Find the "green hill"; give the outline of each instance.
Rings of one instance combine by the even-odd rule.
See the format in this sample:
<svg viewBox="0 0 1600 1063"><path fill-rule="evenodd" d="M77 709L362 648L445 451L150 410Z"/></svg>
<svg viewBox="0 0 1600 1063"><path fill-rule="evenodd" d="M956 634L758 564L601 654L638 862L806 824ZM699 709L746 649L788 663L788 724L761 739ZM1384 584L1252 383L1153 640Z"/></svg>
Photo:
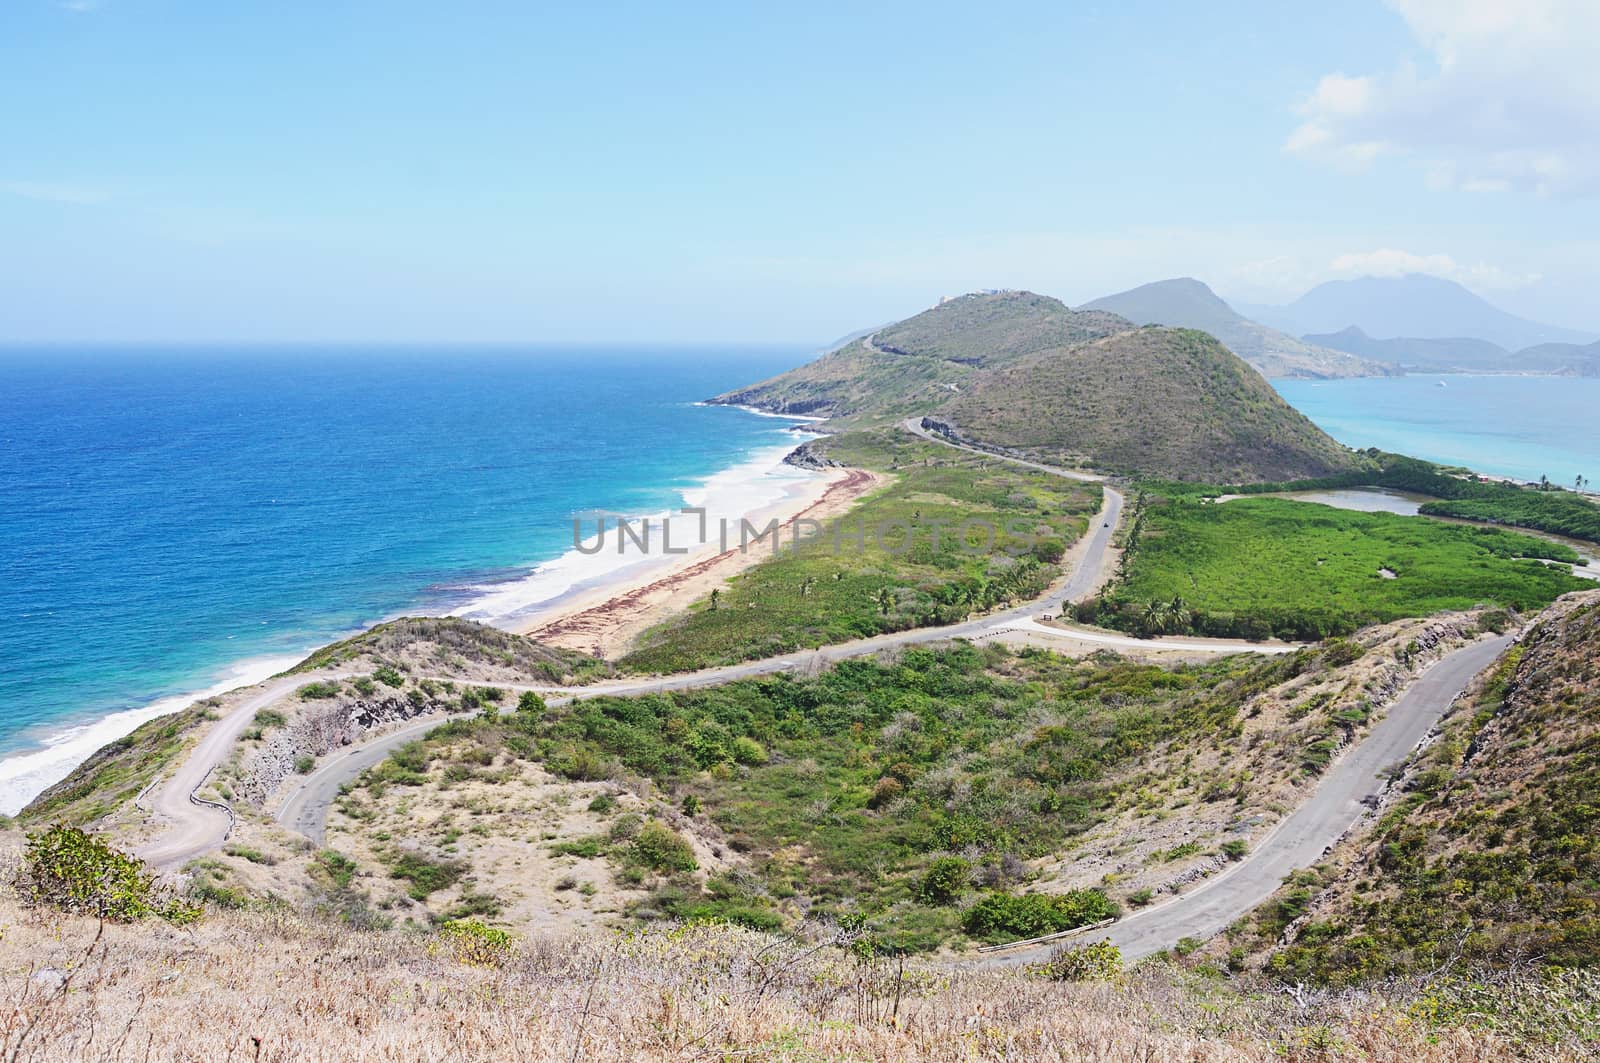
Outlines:
<svg viewBox="0 0 1600 1063"><path fill-rule="evenodd" d="M1358 459L1283 401L1261 375L1206 333L1186 329L1136 328L1123 318L1101 311L1073 311L1057 300L1024 291L965 295L845 346L791 372L710 400L773 411L823 416L829 429L865 427L924 417L965 441L1120 473L1241 483L1319 477L1355 469Z"/></svg>
<svg viewBox="0 0 1600 1063"><path fill-rule="evenodd" d="M1086 465L1112 472L1193 480L1221 475L1233 482L1289 480L1328 475L1355 467L1353 456L1280 398L1267 381L1208 334L1194 330L1151 327L1067 348L1040 352L982 376L942 406L941 414L957 435L1049 460L1078 459Z"/></svg>
<svg viewBox="0 0 1600 1063"><path fill-rule="evenodd" d="M795 370L711 400L716 403L750 406L775 412L827 416L838 428L886 423L935 408L980 369L1006 364L1023 355L1131 329L1130 321L1102 312L1074 312L1056 299L1025 292L1006 291L963 296L848 343Z"/></svg>

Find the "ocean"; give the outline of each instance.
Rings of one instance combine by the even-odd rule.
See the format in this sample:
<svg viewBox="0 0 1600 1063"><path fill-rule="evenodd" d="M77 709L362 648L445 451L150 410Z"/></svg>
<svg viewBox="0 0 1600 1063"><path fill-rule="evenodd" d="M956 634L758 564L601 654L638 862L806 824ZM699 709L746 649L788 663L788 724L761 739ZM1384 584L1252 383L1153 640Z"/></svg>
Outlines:
<svg viewBox="0 0 1600 1063"><path fill-rule="evenodd" d="M695 402L806 361L804 348L606 347L582 348L298 347L280 348L65 348L0 351L0 809L11 813L105 742L201 696L267 677L335 638L394 615L455 613L503 623L598 576L616 557L583 557L572 550L574 516L645 515L709 500L738 515L777 501L800 473L778 463L800 440L789 421Z"/></svg>
<svg viewBox="0 0 1600 1063"><path fill-rule="evenodd" d="M1396 378L1364 378L1330 381L1279 380L1272 382L1283 397L1340 442L1359 448L1374 447L1441 463L1465 465L1481 473L1535 482L1542 476L1570 488L1577 476L1600 477L1600 379L1526 376L1416 375Z"/></svg>

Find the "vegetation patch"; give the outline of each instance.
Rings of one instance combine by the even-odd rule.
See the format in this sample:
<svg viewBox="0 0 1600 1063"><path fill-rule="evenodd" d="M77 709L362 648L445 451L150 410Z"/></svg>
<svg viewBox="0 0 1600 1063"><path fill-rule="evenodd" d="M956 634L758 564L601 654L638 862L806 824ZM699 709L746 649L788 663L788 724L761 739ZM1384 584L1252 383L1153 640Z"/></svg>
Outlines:
<svg viewBox="0 0 1600 1063"><path fill-rule="evenodd" d="M1563 593L1592 587L1591 583L1530 558L1575 562L1578 556L1566 546L1512 532L1442 523L1415 517L1349 511L1283 499L1253 498L1217 504L1182 498L1146 504L1136 514L1120 580L1104 597L1079 609L1079 617L1144 635L1183 633L1218 637L1318 639L1352 632L1366 625L1491 603L1521 611L1541 608Z"/></svg>
<svg viewBox="0 0 1600 1063"><path fill-rule="evenodd" d="M74 826L57 825L28 834L18 884L19 894L30 903L116 922L132 922L155 915L181 926L194 922L200 915L198 906L155 884L155 876L141 861Z"/></svg>
<svg viewBox="0 0 1600 1063"><path fill-rule="evenodd" d="M911 628L949 624L990 609L1037 596L1053 581L1064 544L1078 538L1101 503L1099 486L1071 481L913 438L899 432L857 433L828 440L827 456L847 463L892 472L895 480L857 503L835 527L796 546L786 539L782 551L739 574L723 589L649 632L618 665L629 671L672 672L723 664ZM771 547L762 542L749 548L766 552Z"/></svg>

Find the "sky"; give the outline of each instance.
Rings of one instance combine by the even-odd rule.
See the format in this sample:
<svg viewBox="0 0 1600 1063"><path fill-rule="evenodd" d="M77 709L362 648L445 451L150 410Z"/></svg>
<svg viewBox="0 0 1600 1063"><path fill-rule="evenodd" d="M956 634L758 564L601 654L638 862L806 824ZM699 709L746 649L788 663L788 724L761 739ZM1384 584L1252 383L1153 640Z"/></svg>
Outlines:
<svg viewBox="0 0 1600 1063"><path fill-rule="evenodd" d="M188 0L5 0L0 5L0 341L291 340L822 341L914 313L945 295L992 287L1025 287L1077 303L1155 279L1190 274L1235 300L1283 303L1324 279L1419 270L1456 279L1504 308L1566 327L1600 331L1600 187L1600 5L1590 0L1404 0L1046 3L546 4L515 0L279 0L267 5Z"/></svg>

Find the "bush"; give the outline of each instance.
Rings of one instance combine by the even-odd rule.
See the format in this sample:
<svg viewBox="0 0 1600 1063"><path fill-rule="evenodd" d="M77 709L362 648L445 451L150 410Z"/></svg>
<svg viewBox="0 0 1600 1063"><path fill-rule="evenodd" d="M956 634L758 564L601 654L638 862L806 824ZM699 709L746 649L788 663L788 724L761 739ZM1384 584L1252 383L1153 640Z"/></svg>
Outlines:
<svg viewBox="0 0 1600 1063"><path fill-rule="evenodd" d="M324 681L307 684L298 689L297 696L303 700L308 699L328 699L338 696L342 690L336 681Z"/></svg>
<svg viewBox="0 0 1600 1063"><path fill-rule="evenodd" d="M139 859L116 849L79 828L58 825L27 835L24 865L17 885L25 901L117 922L132 922L153 914L181 926L194 922L199 917L199 908L154 885L154 876Z"/></svg>
<svg viewBox="0 0 1600 1063"><path fill-rule="evenodd" d="M1122 973L1123 963L1120 949L1108 940L1083 945L1063 946L1055 950L1040 972L1047 977L1061 981L1112 981Z"/></svg>
<svg viewBox="0 0 1600 1063"><path fill-rule="evenodd" d="M286 717L283 713L269 709L264 709L257 712L253 721L256 726L263 730L283 726L286 722Z"/></svg>
<svg viewBox="0 0 1600 1063"><path fill-rule="evenodd" d="M303 755L296 758L294 766L296 772L300 774L309 774L315 769L315 757L308 755Z"/></svg>
<svg viewBox="0 0 1600 1063"><path fill-rule="evenodd" d="M511 952L512 938L508 931L488 926L479 919L454 919L443 924L438 931L439 937L446 950L460 963L475 966L501 966Z"/></svg>
<svg viewBox="0 0 1600 1063"><path fill-rule="evenodd" d="M903 794L905 787L899 780L891 776L885 776L876 783L867 803L869 808L879 808L891 802Z"/></svg>
<svg viewBox="0 0 1600 1063"><path fill-rule="evenodd" d="M517 713L535 717L542 717L547 708L546 702L538 692L530 690L520 694L516 708Z"/></svg>
<svg viewBox="0 0 1600 1063"><path fill-rule="evenodd" d="M398 688L404 685L405 679L403 675L392 666L384 665L374 671L371 677L388 686Z"/></svg>
<svg viewBox="0 0 1600 1063"><path fill-rule="evenodd" d="M1249 852L1249 843L1242 839L1234 839L1226 842L1221 846L1221 853L1232 861L1242 860Z"/></svg>
<svg viewBox="0 0 1600 1063"><path fill-rule="evenodd" d="M950 904L965 890L969 880L971 869L969 862L959 857L947 856L934 860L924 875L918 887L918 896L926 904Z"/></svg>
<svg viewBox="0 0 1600 1063"><path fill-rule="evenodd" d="M990 894L966 912L962 928L971 936L988 940L1025 939L1077 928L1115 917L1118 913L1115 905L1100 890L1084 889L1058 895L1044 894L1012 895L998 892Z"/></svg>
<svg viewBox="0 0 1600 1063"><path fill-rule="evenodd" d="M732 752L733 758L737 763L749 766L758 766L765 765L769 758L767 751L759 742L746 736L740 736L735 738L732 744Z"/></svg>
<svg viewBox="0 0 1600 1063"><path fill-rule="evenodd" d="M455 861L433 860L421 854L406 852L397 856L391 864L391 877L409 881L408 895L416 900L423 901L432 893L455 884L465 873L464 865Z"/></svg>
<svg viewBox="0 0 1600 1063"><path fill-rule="evenodd" d="M592 799L587 808L588 812L604 815L609 813L615 809L618 803L615 797L608 793L601 793Z"/></svg>
<svg viewBox="0 0 1600 1063"><path fill-rule="evenodd" d="M676 871L693 871L698 867L690 844L671 829L659 823L652 821L641 827L633 840L629 853L632 861L652 870L665 872Z"/></svg>

